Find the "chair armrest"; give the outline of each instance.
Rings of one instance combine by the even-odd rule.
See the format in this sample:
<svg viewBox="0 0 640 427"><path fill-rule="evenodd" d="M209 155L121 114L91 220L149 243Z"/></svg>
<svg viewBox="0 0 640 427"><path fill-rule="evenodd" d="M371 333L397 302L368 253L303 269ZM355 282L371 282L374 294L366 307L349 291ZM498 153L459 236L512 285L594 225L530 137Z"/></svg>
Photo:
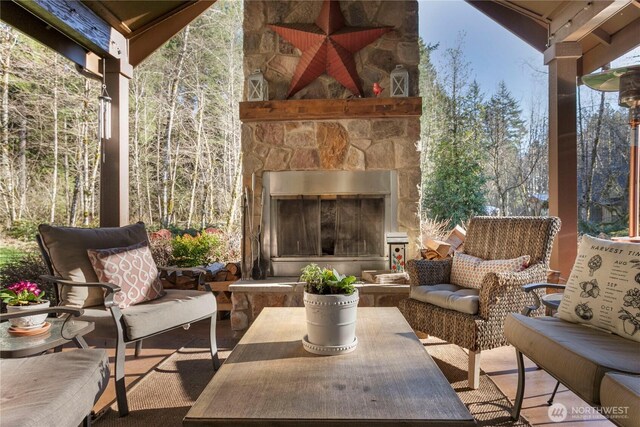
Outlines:
<svg viewBox="0 0 640 427"><path fill-rule="evenodd" d="M98 287L105 290L104 301L104 305L106 308L117 307L113 299L114 295L122 289L119 286L105 282L78 282L64 279L59 277L48 275L41 275L40 278L46 281L58 284L64 286L78 286L92 288Z"/></svg>
<svg viewBox="0 0 640 427"><path fill-rule="evenodd" d="M53 307L51 308L42 309L34 310L29 310L27 314L23 311L19 312L7 313L0 314L0 321L8 320L14 318L23 317L28 314L29 316L34 315L56 313L65 313L77 317L83 314L84 310L78 308L68 307Z"/></svg>
<svg viewBox="0 0 640 427"><path fill-rule="evenodd" d="M565 289L566 285L555 284L551 283L533 283L522 286L522 290L526 292L530 292L533 290L543 288L561 289Z"/></svg>
<svg viewBox="0 0 640 427"><path fill-rule="evenodd" d="M521 314L528 317L530 313L537 310L541 307L541 302L538 293L532 291L539 289L544 289L548 288L557 289L565 289L567 286L563 285L548 283L532 283L527 285L522 286L522 290L526 293L531 293L534 299L534 305L530 306L526 306L522 309Z"/></svg>
<svg viewBox="0 0 640 427"><path fill-rule="evenodd" d="M480 292L479 311L479 315L483 318L487 319L495 313L499 313L501 317L512 312L520 312L523 306L526 302L525 294L522 290L522 286L530 284L543 282L546 278L547 271L546 267L541 264L537 264L519 272L497 273L489 273L485 275Z"/></svg>

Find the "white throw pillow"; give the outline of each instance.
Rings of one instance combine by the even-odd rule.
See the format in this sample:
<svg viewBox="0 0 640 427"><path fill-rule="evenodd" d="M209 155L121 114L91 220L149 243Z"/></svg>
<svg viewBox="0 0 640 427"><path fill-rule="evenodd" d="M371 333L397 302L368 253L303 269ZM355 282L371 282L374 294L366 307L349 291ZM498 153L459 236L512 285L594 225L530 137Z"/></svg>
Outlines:
<svg viewBox="0 0 640 427"><path fill-rule="evenodd" d="M450 280L452 284L467 288L480 289L485 275L488 273L517 272L522 271L527 268L530 259L530 255L524 255L517 258L504 260L486 260L462 253L456 253L453 258Z"/></svg>
<svg viewBox="0 0 640 427"><path fill-rule="evenodd" d="M559 318L575 323L584 323L613 332L625 338L640 342L640 244L604 240L584 235L558 311Z"/></svg>

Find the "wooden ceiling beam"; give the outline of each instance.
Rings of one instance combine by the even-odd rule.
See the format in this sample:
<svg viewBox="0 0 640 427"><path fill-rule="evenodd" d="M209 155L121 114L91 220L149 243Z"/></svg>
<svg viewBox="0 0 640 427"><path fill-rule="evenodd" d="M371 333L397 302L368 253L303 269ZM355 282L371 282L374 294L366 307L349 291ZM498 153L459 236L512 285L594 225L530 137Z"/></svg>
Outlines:
<svg viewBox="0 0 640 427"><path fill-rule="evenodd" d="M99 1L83 1L84 6L85 5L98 15L114 28L126 36L130 35L133 31L123 22L107 7L103 3Z"/></svg>
<svg viewBox="0 0 640 427"><path fill-rule="evenodd" d="M602 43L606 45L610 45L611 43L611 35L602 29L600 28L596 28L590 33L595 37Z"/></svg>
<svg viewBox="0 0 640 427"><path fill-rule="evenodd" d="M465 0L469 4L505 28L541 53L545 51L547 43L547 36L548 34L546 26L539 21L531 17L527 16L499 3L480 0Z"/></svg>
<svg viewBox="0 0 640 427"><path fill-rule="evenodd" d="M100 68L99 57L93 53L88 51L76 42L49 25L19 5L11 1L2 1L2 5L0 8L0 19L26 35L43 44L84 69L95 75L101 75L102 73Z"/></svg>
<svg viewBox="0 0 640 427"><path fill-rule="evenodd" d="M631 50L640 45L640 17L626 26L621 30L611 36L610 45L599 45L584 53L579 64L579 75L589 74L607 64Z"/></svg>
<svg viewBox="0 0 640 427"><path fill-rule="evenodd" d="M128 54L126 40L123 35L114 29L81 2L72 2L53 0L13 0L18 4L88 50L93 52L102 57L109 56L115 58L126 58Z"/></svg>
<svg viewBox="0 0 640 427"><path fill-rule="evenodd" d="M138 65L145 59L164 44L215 3L215 0L200 0L161 20L155 22L152 26L148 26L141 30L136 31L129 40L130 56L130 62L134 67Z"/></svg>
<svg viewBox="0 0 640 427"><path fill-rule="evenodd" d="M569 7L565 8L556 16L554 16L550 26L551 42L555 43L575 41L579 41L594 30L599 27L610 18L618 13L632 2L632 0L601 0L593 1L575 1L570 3Z"/></svg>

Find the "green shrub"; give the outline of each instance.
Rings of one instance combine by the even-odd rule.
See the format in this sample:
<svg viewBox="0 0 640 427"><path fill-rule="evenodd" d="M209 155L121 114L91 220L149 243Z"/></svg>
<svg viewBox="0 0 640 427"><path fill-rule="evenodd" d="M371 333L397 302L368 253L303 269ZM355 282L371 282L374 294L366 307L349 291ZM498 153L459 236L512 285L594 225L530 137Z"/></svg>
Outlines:
<svg viewBox="0 0 640 427"><path fill-rule="evenodd" d="M5 287L17 282L28 281L38 284L46 293L47 297L51 302L52 306L57 304L55 297L56 293L54 292L53 285L46 283L40 279L40 275L49 274L49 273L38 251L29 251L23 256L8 262L0 267L0 287Z"/></svg>
<svg viewBox="0 0 640 427"><path fill-rule="evenodd" d="M23 257L26 253L24 251L17 248L11 247L2 247L0 250L0 268L6 264L11 262L16 261Z"/></svg>
<svg viewBox="0 0 640 427"><path fill-rule="evenodd" d="M38 232L38 224L39 223L25 220L19 220L13 222L10 228L6 230L6 234L11 237L17 239L24 241L33 241L35 237Z"/></svg>
<svg viewBox="0 0 640 427"><path fill-rule="evenodd" d="M206 265L223 257L222 249L224 245L220 238L215 234L205 232L192 236L188 234L171 239L172 258L172 263L180 267L192 267Z"/></svg>

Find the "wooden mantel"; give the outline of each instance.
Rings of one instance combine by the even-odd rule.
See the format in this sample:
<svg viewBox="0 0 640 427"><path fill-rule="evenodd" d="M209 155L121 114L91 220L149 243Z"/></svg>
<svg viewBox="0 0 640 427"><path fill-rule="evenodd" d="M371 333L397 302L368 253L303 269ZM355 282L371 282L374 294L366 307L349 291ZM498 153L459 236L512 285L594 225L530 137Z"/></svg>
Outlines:
<svg viewBox="0 0 640 427"><path fill-rule="evenodd" d="M244 122L273 121L318 120L341 119L359 119L409 117L419 117L422 113L422 99L418 97L368 98L334 99L279 100L251 102L240 102L240 119Z"/></svg>

